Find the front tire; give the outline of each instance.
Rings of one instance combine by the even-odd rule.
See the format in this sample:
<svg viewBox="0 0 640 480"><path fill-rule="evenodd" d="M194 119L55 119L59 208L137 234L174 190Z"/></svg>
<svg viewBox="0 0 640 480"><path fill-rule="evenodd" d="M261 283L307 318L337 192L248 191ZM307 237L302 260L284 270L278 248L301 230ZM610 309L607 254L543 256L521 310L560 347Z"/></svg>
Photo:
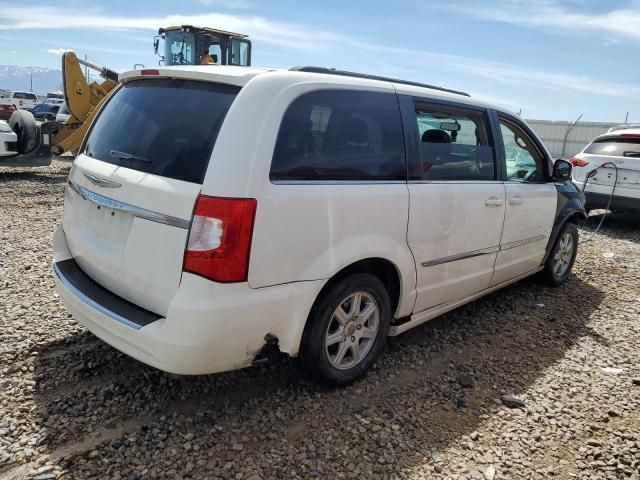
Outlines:
<svg viewBox="0 0 640 480"><path fill-rule="evenodd" d="M334 385L346 385L362 377L374 363L384 348L391 320L391 309L389 295L385 287L379 279L369 274L355 274L341 280L321 295L312 309L303 335L301 347L301 363L306 374L322 383Z"/></svg>
<svg viewBox="0 0 640 480"><path fill-rule="evenodd" d="M550 253L542 273L546 283L552 286L558 286L566 282L570 274L576 258L579 241L579 233L576 225L571 222L567 222L562 228Z"/></svg>

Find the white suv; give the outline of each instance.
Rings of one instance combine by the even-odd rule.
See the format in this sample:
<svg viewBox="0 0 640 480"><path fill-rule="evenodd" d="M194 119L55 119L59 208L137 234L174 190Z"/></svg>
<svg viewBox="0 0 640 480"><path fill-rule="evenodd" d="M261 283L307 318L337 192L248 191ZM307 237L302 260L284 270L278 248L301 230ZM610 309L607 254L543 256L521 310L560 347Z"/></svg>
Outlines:
<svg viewBox="0 0 640 480"><path fill-rule="evenodd" d="M54 271L60 296L74 317L96 335L127 354L160 369L181 374L205 374L250 366L267 348L300 358L307 372L326 382L343 385L363 375L383 349L387 336L399 334L467 302L542 270L553 285L566 281L577 253L578 235L574 220L584 216L583 198L570 180L571 164L560 160L555 165L536 135L516 116L453 91L391 79L310 67L281 71L242 67L193 67L134 70L120 75L121 86L101 108L70 171L62 225L54 236Z"/></svg>
<svg viewBox="0 0 640 480"><path fill-rule="evenodd" d="M573 174L575 183L586 195L586 209L607 209L619 212L633 212L640 213L640 127L630 127L624 128L613 128L607 133L599 136L586 146L583 151L570 160L574 167Z"/></svg>

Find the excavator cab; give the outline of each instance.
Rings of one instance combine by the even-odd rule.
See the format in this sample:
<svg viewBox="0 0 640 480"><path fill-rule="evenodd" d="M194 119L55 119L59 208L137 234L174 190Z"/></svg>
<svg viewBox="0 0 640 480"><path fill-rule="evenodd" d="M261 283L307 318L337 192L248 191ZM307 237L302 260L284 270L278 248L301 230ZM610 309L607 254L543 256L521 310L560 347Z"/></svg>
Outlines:
<svg viewBox="0 0 640 480"><path fill-rule="evenodd" d="M247 35L215 29L184 25L160 28L154 40L154 52L161 57L160 63L164 65L227 65L250 66L251 62L251 43ZM160 54L160 40L164 41L164 54Z"/></svg>

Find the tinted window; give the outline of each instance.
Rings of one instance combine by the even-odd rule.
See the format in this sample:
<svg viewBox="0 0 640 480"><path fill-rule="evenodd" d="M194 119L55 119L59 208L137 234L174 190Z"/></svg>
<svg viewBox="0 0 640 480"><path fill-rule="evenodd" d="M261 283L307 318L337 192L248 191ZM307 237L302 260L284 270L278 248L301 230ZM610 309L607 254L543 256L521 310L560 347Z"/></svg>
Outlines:
<svg viewBox="0 0 640 480"><path fill-rule="evenodd" d="M585 149L583 153L598 155L619 156L636 157L640 157L640 136L631 136L629 137L606 138L604 139L596 140Z"/></svg>
<svg viewBox="0 0 640 480"><path fill-rule="evenodd" d="M430 180L467 181L495 180L496 175L494 149L489 141L487 125L484 115L474 112L467 112L460 110L448 110L444 108L433 106L417 106L416 111L416 122L420 141L421 179Z"/></svg>
<svg viewBox="0 0 640 480"><path fill-rule="evenodd" d="M103 108L88 137L84 153L99 160L145 172L190 182L201 183L219 130L227 112L239 89L231 86L187 80L149 79L135 81L125 84Z"/></svg>
<svg viewBox="0 0 640 480"><path fill-rule="evenodd" d="M530 182L540 182L544 181L544 158L535 145L532 139L521 129L515 125L500 118L500 126L505 150L507 179L511 181Z"/></svg>
<svg viewBox="0 0 640 480"><path fill-rule="evenodd" d="M280 127L275 147L270 176L271 180L404 180L406 176L404 161L404 143L399 108L396 96L391 93L327 90L307 93L295 100L286 111Z"/></svg>

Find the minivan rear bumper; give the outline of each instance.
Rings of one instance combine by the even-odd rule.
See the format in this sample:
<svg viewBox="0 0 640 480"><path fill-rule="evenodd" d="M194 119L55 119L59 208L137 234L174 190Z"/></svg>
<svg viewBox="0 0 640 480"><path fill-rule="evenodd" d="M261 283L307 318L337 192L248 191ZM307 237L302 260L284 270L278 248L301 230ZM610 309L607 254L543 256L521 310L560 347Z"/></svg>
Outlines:
<svg viewBox="0 0 640 480"><path fill-rule="evenodd" d="M277 338L280 351L293 356L297 355L304 325L312 305L324 281L303 282L257 289L250 288L247 283L220 284L184 272L180 287L170 304L167 316L163 318L120 299L93 282L91 291L82 284L82 272L76 274L63 231L60 226L54 236L54 276L58 293L66 308L77 321L102 340L139 361L167 372L186 375L217 373L249 366L264 345L267 335ZM129 310L124 309L118 301L127 303Z"/></svg>

